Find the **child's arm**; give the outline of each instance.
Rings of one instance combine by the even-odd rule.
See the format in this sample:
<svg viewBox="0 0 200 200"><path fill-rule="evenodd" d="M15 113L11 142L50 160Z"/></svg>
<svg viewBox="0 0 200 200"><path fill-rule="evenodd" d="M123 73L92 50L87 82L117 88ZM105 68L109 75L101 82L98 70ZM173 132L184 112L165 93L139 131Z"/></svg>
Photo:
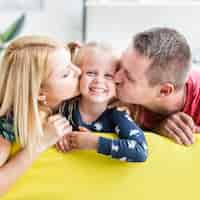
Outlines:
<svg viewBox="0 0 200 200"><path fill-rule="evenodd" d="M102 137L99 138L98 145L98 152L106 155L110 155L114 158L130 162L144 162L147 158L148 154L147 143L143 132L133 121L127 113L122 111L114 110L112 114L112 118L115 125L115 131L118 135L120 139L115 139L115 140Z"/></svg>

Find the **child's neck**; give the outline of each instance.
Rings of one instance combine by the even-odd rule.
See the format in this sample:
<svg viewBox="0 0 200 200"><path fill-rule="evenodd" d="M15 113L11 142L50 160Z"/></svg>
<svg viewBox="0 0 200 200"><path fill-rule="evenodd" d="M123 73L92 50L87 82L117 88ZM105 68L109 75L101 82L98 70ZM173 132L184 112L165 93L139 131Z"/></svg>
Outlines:
<svg viewBox="0 0 200 200"><path fill-rule="evenodd" d="M89 123L93 122L98 119L105 110L106 110L107 106L107 102L105 103L96 103L89 101L86 99L82 97L81 96L79 103L79 110L83 121L87 123Z"/></svg>

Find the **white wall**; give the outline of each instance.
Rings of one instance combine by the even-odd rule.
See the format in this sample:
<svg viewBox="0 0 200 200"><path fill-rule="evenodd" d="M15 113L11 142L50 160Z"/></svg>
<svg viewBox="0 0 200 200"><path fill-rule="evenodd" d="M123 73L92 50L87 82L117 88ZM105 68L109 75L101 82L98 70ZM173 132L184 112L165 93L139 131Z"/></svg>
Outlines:
<svg viewBox="0 0 200 200"><path fill-rule="evenodd" d="M126 47L127 43L136 32L142 31L153 26L166 26L170 27L175 28L183 33L188 40L192 48L193 49L200 48L200 28L199 24L200 16L200 5L167 5L138 5L134 5L124 6L123 7L117 6L110 6L106 7L105 5L99 6L89 6L87 10L87 40L108 40L113 43L117 47L123 48Z"/></svg>
<svg viewBox="0 0 200 200"><path fill-rule="evenodd" d="M44 9L37 11L32 10L27 12L27 18L24 29L21 35L28 34L36 34L49 35L54 36L64 41L75 40L79 39L80 41L82 38L82 0L44 0ZM10 23L24 11L20 10L6 10L0 9L0 25L1 23L0 29L1 31Z"/></svg>

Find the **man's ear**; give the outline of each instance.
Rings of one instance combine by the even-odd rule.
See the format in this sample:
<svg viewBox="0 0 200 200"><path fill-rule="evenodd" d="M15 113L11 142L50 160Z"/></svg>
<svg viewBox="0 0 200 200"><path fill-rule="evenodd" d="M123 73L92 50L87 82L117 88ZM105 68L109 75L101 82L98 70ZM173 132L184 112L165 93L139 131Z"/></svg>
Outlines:
<svg viewBox="0 0 200 200"><path fill-rule="evenodd" d="M166 97L170 95L174 92L175 89L173 84L169 83L166 83L162 84L160 88L160 92L159 96L162 97Z"/></svg>

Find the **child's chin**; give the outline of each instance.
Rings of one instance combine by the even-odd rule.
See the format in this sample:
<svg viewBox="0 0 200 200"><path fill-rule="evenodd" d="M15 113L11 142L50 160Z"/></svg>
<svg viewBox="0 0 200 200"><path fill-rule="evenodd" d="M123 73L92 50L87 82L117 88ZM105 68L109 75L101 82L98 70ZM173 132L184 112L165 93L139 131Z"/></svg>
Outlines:
<svg viewBox="0 0 200 200"><path fill-rule="evenodd" d="M101 97L94 97L91 99L93 103L105 103L109 102L109 99L108 99Z"/></svg>

